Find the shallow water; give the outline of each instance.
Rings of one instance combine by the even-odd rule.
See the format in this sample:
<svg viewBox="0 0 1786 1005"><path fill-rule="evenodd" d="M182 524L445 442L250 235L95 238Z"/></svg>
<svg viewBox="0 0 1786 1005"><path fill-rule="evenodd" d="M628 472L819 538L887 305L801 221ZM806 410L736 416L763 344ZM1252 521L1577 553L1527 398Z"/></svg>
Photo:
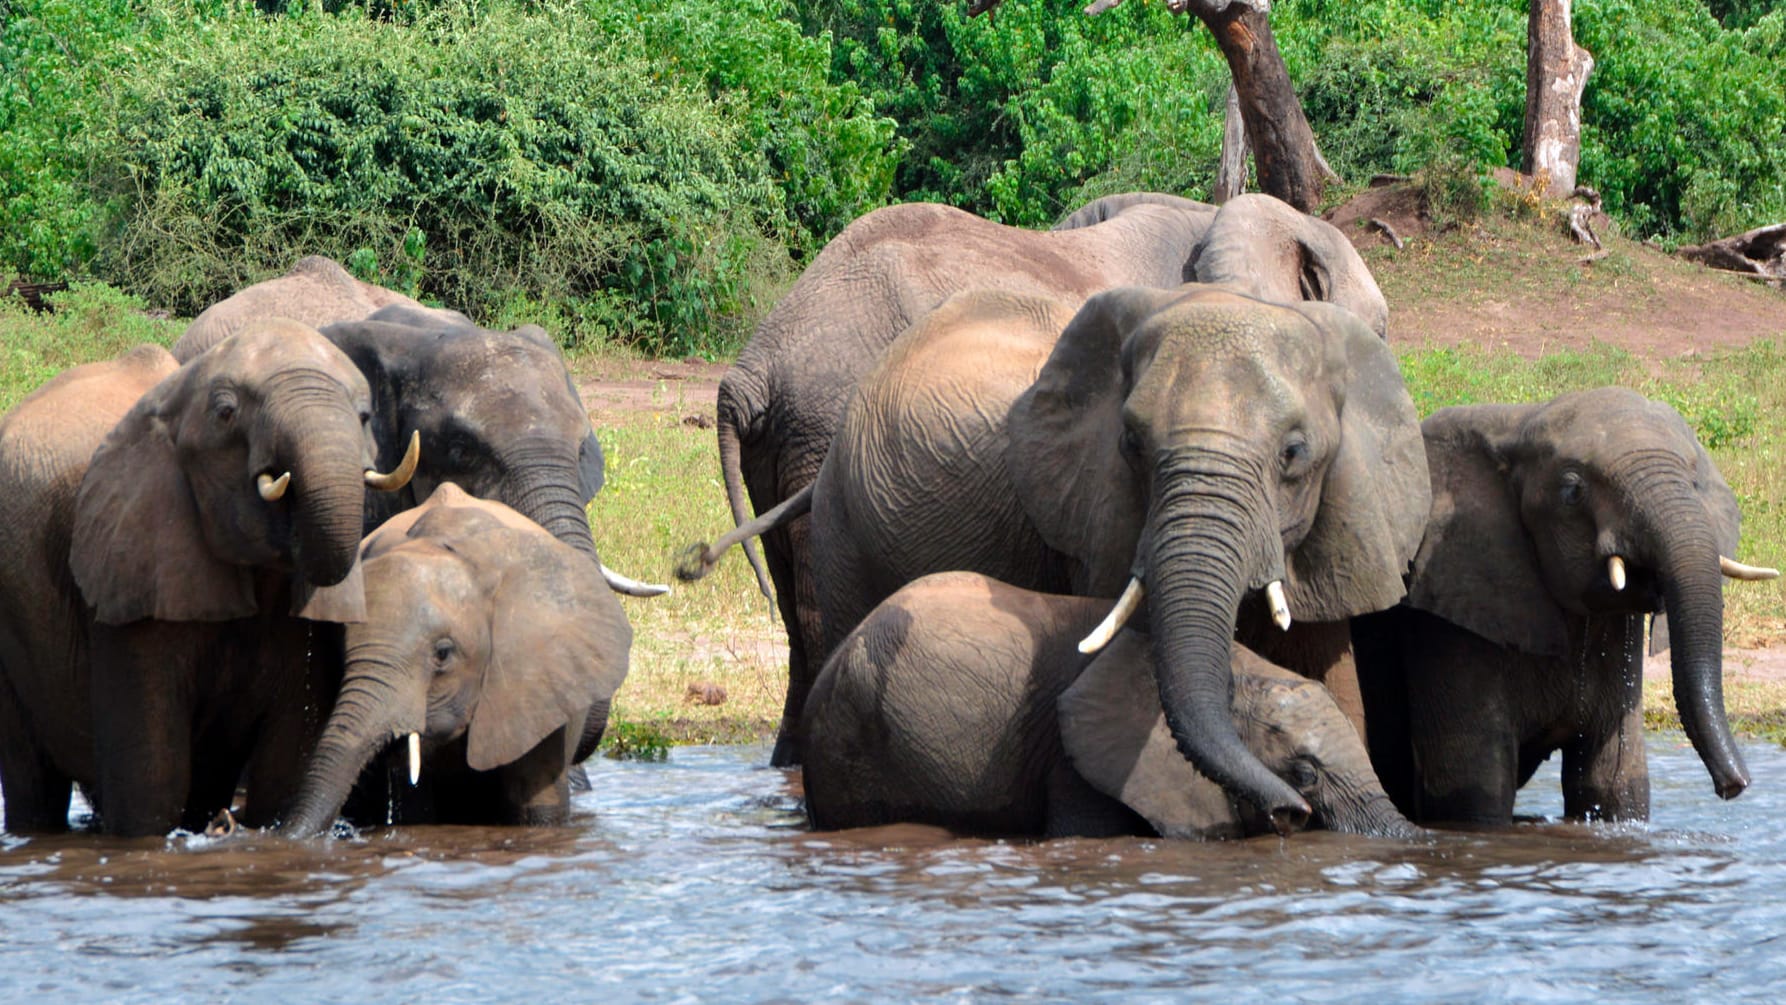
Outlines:
<svg viewBox="0 0 1786 1005"><path fill-rule="evenodd" d="M1754 785L1739 801L1719 803L1703 769L1678 734L1650 737L1654 821L1647 826L1526 825L1498 834L1442 834L1413 845L1316 834L1224 844L1094 840L1020 844L954 839L922 827L839 834L806 833L791 777L766 767L766 748L682 748L661 765L592 760L593 792L578 795L574 826L561 829L408 828L349 839L288 842L264 835L122 841L83 835L31 840L0 836L0 1000L231 1000L269 992L284 1001L514 1001L563 994L574 1000L689 1001L979 999L1144 1001L1222 998L1329 1001L1781 1001L1786 977L1786 750L1746 744ZM1553 766L1527 787L1520 812L1553 817L1561 808Z"/></svg>

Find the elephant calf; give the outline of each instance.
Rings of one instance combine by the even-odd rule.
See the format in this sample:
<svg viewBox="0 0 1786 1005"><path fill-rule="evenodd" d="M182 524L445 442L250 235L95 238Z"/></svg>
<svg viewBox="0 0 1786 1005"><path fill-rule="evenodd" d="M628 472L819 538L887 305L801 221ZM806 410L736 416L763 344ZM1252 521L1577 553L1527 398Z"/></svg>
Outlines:
<svg viewBox="0 0 1786 1005"><path fill-rule="evenodd" d="M977 574L955 572L927 576L906 586L876 608L845 640L821 672L805 710L807 810L815 827L836 828L911 821L988 834L1069 835L1156 834L1169 837L1220 838L1271 831L1271 822L1194 770L1174 744L1161 711L1146 635L1124 630L1094 659L1076 648L1109 608L1110 601L1032 593ZM1233 716L1239 733L1262 762L1297 788L1314 810L1314 821L1330 829L1394 837L1413 837L1420 832L1397 813L1373 775L1361 740L1325 688L1235 648Z"/></svg>
<svg viewBox="0 0 1786 1005"><path fill-rule="evenodd" d="M1646 819L1650 807L1641 695L1644 617L1659 614L1655 643L1672 636L1672 678L1680 717L1721 798L1735 798L1750 780L1726 720L1722 697L1722 577L1753 578L1778 574L1734 562L1740 519L1736 498L1687 424L1673 409L1626 389L1609 387L1566 394L1538 404L1463 406L1436 411L1422 426L1432 485L1432 510L1403 604L1354 621L1352 630L1373 760L1391 798L1416 820L1499 824L1510 822L1517 790L1552 753L1561 750L1565 814L1578 819Z"/></svg>
<svg viewBox="0 0 1786 1005"><path fill-rule="evenodd" d="M389 519L365 539L361 549L367 618L345 628L345 671L335 708L308 767L296 805L281 830L291 836L309 836L331 826L365 767L388 748L399 789L366 793L379 823L393 816L400 822L558 824L569 816L568 776L582 739L600 737L611 697L626 675L632 629L596 563L501 503L475 499L450 482L441 484L423 505Z"/></svg>

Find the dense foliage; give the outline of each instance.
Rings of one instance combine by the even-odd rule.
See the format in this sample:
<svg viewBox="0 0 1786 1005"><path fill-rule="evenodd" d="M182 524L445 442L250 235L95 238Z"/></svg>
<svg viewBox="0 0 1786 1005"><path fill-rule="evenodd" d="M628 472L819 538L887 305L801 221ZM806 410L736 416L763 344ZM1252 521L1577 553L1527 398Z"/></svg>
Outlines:
<svg viewBox="0 0 1786 1005"><path fill-rule="evenodd" d="M1144 0L1087 19L1082 0L1006 0L994 18L967 18L962 0L100 0L0 0L0 268L42 277L95 275L183 313L316 251L340 257L362 276L467 310L493 323L540 319L572 340L616 337L658 352L720 352L743 337L782 283L849 220L886 201L942 200L1015 225L1044 226L1090 197L1133 188L1206 195L1217 157L1227 68L1201 25ZM1583 182L1597 186L1629 233L1692 241L1786 217L1786 5L1768 1L1583 0L1575 6L1576 35L1597 59L1584 102ZM1281 0L1272 7L1273 28L1327 159L1354 184L1377 172L1423 173L1466 191L1486 168L1517 165L1524 98L1525 4L1503 0Z"/></svg>

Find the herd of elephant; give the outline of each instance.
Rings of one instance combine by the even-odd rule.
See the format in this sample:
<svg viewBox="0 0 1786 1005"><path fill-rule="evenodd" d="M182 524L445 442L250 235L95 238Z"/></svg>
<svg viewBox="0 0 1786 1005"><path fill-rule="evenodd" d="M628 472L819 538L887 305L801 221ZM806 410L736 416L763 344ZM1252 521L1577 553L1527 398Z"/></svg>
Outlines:
<svg viewBox="0 0 1786 1005"><path fill-rule="evenodd" d="M789 632L789 685L773 763L802 766L808 817L825 829L910 821L984 834L1235 836L1310 826L1406 838L1428 822L1503 823L1537 765L1560 749L1566 814L1583 819L1643 819L1649 810L1640 694L1643 645L1671 646L1675 693L1686 731L1725 799L1749 782L1724 715L1721 687L1722 580L1772 574L1737 562L1736 498L1680 415L1629 390L1602 387L1538 404L1447 408L1420 422L1386 340L1389 309L1363 261L1338 230L1264 195L1215 206L1138 192L1097 200L1044 233L1006 227L942 205L898 205L864 215L828 244L763 322L718 389L719 458L736 529L683 555L676 575L695 580L740 542ZM133 835L202 828L235 806L243 823L306 837L348 822L563 822L577 764L595 751L627 669L632 632L617 596L663 592L601 564L585 510L603 483L602 454L557 344L537 326L497 332L359 280L315 257L209 308L168 352L150 345L63 372L0 419L0 790L9 832L62 831L78 783L104 832Z"/></svg>

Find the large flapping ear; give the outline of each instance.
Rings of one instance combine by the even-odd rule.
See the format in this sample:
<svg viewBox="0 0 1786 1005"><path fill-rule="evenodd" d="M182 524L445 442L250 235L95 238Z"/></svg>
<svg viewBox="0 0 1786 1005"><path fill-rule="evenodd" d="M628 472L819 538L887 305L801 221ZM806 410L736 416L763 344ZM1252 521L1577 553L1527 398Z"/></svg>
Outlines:
<svg viewBox="0 0 1786 1005"><path fill-rule="evenodd" d="M106 438L93 457L77 494L70 564L76 583L101 623L122 624L146 618L173 621L223 621L248 616L257 611L251 570L216 559L209 551L197 505L178 460L169 424L184 386L177 372L149 391Z"/></svg>
<svg viewBox="0 0 1786 1005"><path fill-rule="evenodd" d="M455 542L455 548L483 569L497 569L492 600L492 652L480 699L469 726L467 761L473 770L489 770L515 761L567 723L578 732L591 708L607 703L626 677L632 633L626 617L595 561L543 532L503 528L477 535L474 542Z"/></svg>
<svg viewBox="0 0 1786 1005"><path fill-rule="evenodd" d="M1300 620L1333 621L1391 607L1403 597L1405 576L1421 540L1430 507L1431 489L1419 418L1389 347L1351 312L1326 303L1298 303L1289 306L1310 319L1327 338L1340 342L1346 366L1340 440L1323 482L1320 503L1309 532L1288 558L1286 584L1291 613Z"/></svg>
<svg viewBox="0 0 1786 1005"><path fill-rule="evenodd" d="M1057 700L1057 714L1064 750L1075 770L1097 790L1128 805L1164 837L1197 839L1241 836L1241 823L1227 795L1217 783L1199 774L1179 750L1166 724L1152 668L1148 637L1132 630L1123 630Z"/></svg>
<svg viewBox="0 0 1786 1005"><path fill-rule="evenodd" d="M1089 299L1064 330L1033 385L1018 398L1008 412L1007 466L1027 516L1049 546L1073 558L1082 567L1074 582L1075 592L1096 596L1115 596L1124 587L1145 517L1146 487L1139 482L1121 454L1122 410L1126 392L1121 356L1126 337L1144 320L1184 294L1180 291L1129 287L1107 291Z"/></svg>
<svg viewBox="0 0 1786 1005"><path fill-rule="evenodd" d="M1433 498L1426 534L1415 560L1407 603L1451 622L1491 641L1535 655L1560 656L1568 643L1564 611L1551 597L1543 577L1535 548L1523 524L1517 491L1511 480L1509 452L1537 405L1476 405L1441 409L1423 423Z"/></svg>

